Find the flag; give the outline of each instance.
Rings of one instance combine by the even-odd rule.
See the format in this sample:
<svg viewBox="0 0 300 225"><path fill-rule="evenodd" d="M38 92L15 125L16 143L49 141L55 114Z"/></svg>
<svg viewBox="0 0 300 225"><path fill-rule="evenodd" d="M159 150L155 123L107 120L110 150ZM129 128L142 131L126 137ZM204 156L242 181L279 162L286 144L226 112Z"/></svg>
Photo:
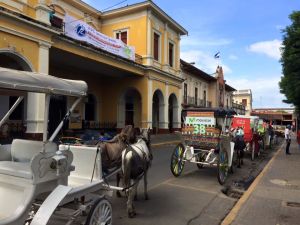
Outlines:
<svg viewBox="0 0 300 225"><path fill-rule="evenodd" d="M220 58L220 52L218 52L214 55L214 58L217 58L215 59Z"/></svg>

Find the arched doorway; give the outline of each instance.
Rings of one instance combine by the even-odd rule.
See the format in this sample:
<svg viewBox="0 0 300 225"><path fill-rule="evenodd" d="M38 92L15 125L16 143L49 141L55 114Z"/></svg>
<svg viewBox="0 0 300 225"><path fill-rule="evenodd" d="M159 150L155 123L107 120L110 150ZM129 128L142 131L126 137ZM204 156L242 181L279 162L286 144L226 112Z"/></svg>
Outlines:
<svg viewBox="0 0 300 225"><path fill-rule="evenodd" d="M9 124L6 135L11 138L14 138L23 136L25 131L25 120L27 113L27 96L25 96L24 100L20 103L11 115L10 115L8 123ZM33 71L33 67L29 61L21 55L11 50L7 49L0 49L0 67L18 70L27 71ZM18 97L18 95L12 95L10 96L4 95L0 95L0 118L1 120L11 106L14 104ZM2 133L1 127L0 132Z"/></svg>
<svg viewBox="0 0 300 225"><path fill-rule="evenodd" d="M87 99L87 101L85 103L85 120L90 121L95 121L96 119L96 97L92 94L88 94Z"/></svg>
<svg viewBox="0 0 300 225"><path fill-rule="evenodd" d="M171 94L169 97L168 104L169 102L168 107L169 124L168 127L170 132L172 132L176 129L174 128L178 128L178 124L179 120L178 116L178 102L177 98L175 94Z"/></svg>
<svg viewBox="0 0 300 225"><path fill-rule="evenodd" d="M141 103L141 96L139 92L139 91L134 88L129 88L121 94L119 101L118 108L118 122L117 126L118 128L122 128L126 125L131 125L134 127L140 127L141 125Z"/></svg>
<svg viewBox="0 0 300 225"><path fill-rule="evenodd" d="M158 90L155 91L153 95L152 108L152 123L153 133L156 134L158 133L160 128L162 128L162 124L165 120L164 111L164 97L162 91L158 89Z"/></svg>

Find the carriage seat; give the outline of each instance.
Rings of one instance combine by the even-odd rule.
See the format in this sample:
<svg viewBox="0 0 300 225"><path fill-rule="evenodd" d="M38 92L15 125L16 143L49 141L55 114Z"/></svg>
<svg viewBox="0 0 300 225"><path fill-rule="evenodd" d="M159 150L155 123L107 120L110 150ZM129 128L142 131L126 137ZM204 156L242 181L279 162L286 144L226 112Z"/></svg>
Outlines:
<svg viewBox="0 0 300 225"><path fill-rule="evenodd" d="M12 161L17 162L30 162L33 156L43 151L43 142L41 141L37 141L18 139L14 139L11 146L11 151ZM56 144L52 142L48 142L45 146L45 152L56 152L57 150L57 146Z"/></svg>
<svg viewBox="0 0 300 225"><path fill-rule="evenodd" d="M0 161L0 174L3 174L22 178L29 179L33 179L30 162L33 157L43 150L43 142L39 141L25 140L20 139L16 139L12 141L11 150L11 161ZM57 148L56 144L52 142L48 142L45 146L45 152L56 152Z"/></svg>
<svg viewBox="0 0 300 225"><path fill-rule="evenodd" d="M32 179L33 177L29 163L19 162L6 161L2 161L1 163L0 161L0 174L3 174L18 177L28 179Z"/></svg>

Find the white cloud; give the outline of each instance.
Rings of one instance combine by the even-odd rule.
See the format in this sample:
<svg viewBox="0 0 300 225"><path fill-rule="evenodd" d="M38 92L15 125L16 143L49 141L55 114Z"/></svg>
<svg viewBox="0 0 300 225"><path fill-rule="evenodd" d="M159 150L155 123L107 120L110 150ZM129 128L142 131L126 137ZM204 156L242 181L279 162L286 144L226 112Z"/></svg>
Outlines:
<svg viewBox="0 0 300 225"><path fill-rule="evenodd" d="M231 60L237 60L238 58L236 55L232 54L230 54L228 58Z"/></svg>
<svg viewBox="0 0 300 225"><path fill-rule="evenodd" d="M248 51L258 53L264 54L268 56L277 60L279 60L281 56L280 48L282 47L282 43L280 40L276 39L275 40L269 41L256 42L248 47Z"/></svg>
<svg viewBox="0 0 300 225"><path fill-rule="evenodd" d="M277 76L273 75L271 76L267 76L256 78L250 79L246 78L242 78L238 79L232 76L225 78L227 81L227 83L236 89L250 89L252 90L253 100L253 107L255 108L259 108L264 107L262 108L279 107L289 107L289 105L282 102L283 99L285 99L284 95L280 93L278 84L280 80L280 75Z"/></svg>
<svg viewBox="0 0 300 225"><path fill-rule="evenodd" d="M200 38L196 36L184 36L181 41L180 43L182 47L199 47L216 46L221 46L228 45L232 43L232 40L227 39L223 38L217 39L212 38L206 39Z"/></svg>
<svg viewBox="0 0 300 225"><path fill-rule="evenodd" d="M216 69L218 65L222 66L225 75L225 77L227 73L232 73L232 70L226 65L221 63L223 62L219 59L215 59L213 55L210 55L202 51L198 50L190 50L188 51L182 51L180 57L184 60L188 62L195 62L195 66L207 73L210 74L215 73Z"/></svg>

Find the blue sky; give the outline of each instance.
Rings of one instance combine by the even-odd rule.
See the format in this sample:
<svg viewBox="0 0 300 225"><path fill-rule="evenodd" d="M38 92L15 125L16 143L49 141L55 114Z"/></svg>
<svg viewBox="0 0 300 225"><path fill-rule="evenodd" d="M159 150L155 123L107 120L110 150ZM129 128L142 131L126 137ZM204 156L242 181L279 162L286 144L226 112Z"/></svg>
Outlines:
<svg viewBox="0 0 300 225"><path fill-rule="evenodd" d="M292 11L300 10L300 6L299 1L291 0L184 0L154 0L155 3L189 32L189 36L183 36L181 43L181 58L189 62L195 62L197 67L210 74L214 73L217 65L223 66L227 83L237 89L252 89L253 97L253 105L255 108L262 107L289 107L289 105L282 103L284 96L280 94L278 84L282 75L282 70L280 62L280 48L283 35L281 31L283 28L290 24L289 15ZM122 0L86 0L84 1L101 11L106 8L122 2ZM135 3L140 1L132 0L128 0L116 6L119 7ZM220 60L215 60L213 55L220 50Z"/></svg>

